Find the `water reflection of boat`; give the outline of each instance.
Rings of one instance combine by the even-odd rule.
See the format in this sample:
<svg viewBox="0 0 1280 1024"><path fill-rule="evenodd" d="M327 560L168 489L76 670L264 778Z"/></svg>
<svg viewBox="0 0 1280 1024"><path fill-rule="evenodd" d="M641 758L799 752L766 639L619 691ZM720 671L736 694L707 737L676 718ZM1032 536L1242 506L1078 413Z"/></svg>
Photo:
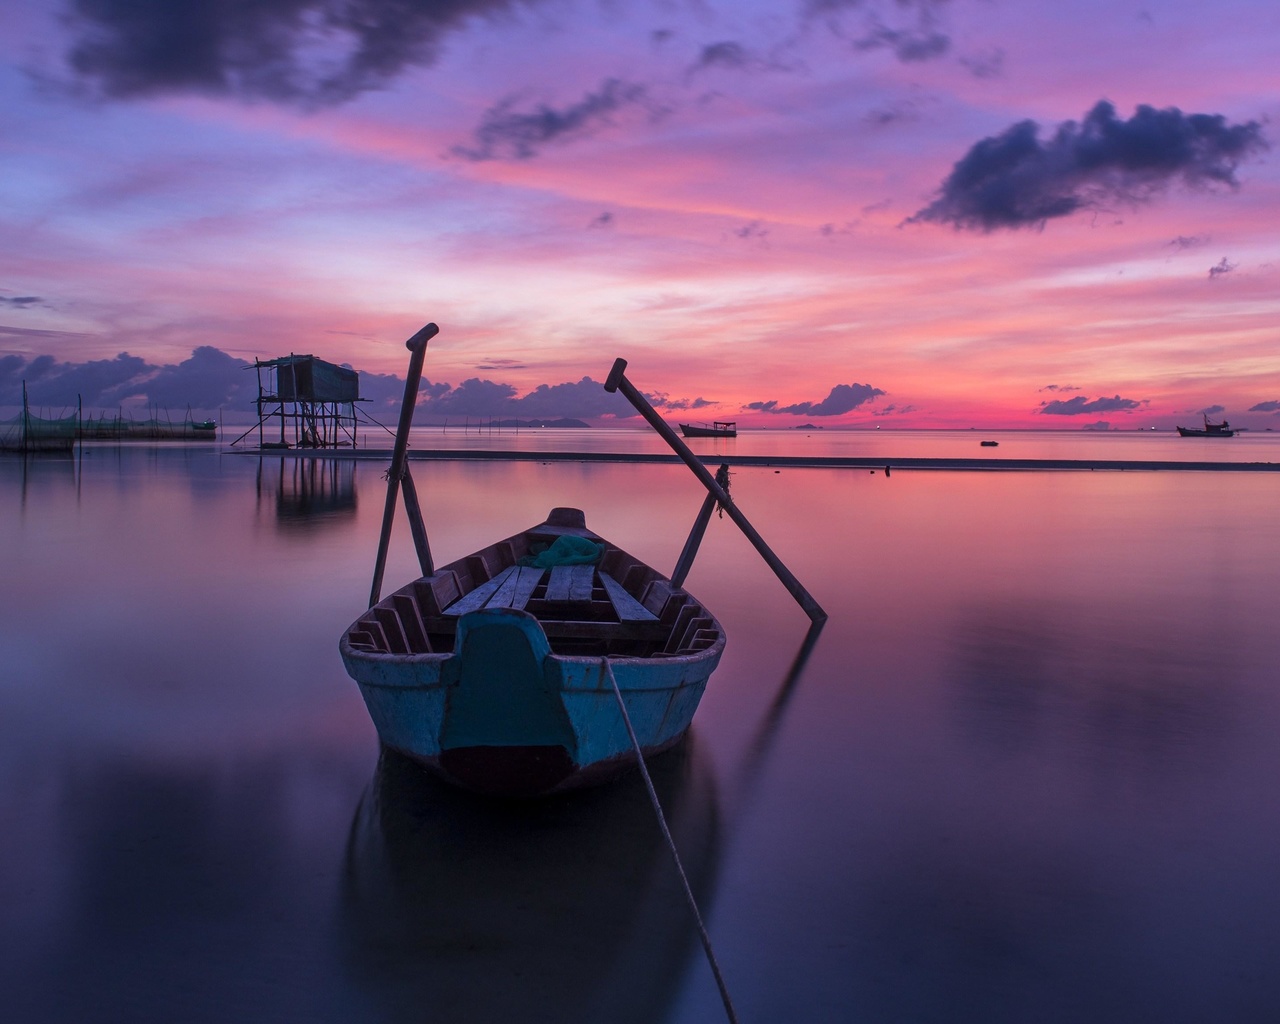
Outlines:
<svg viewBox="0 0 1280 1024"><path fill-rule="evenodd" d="M1219 423L1209 421L1206 413L1203 417L1204 424L1203 428L1187 428L1180 426L1176 428L1180 437L1233 437L1236 431L1230 427L1228 421L1224 420Z"/></svg>
<svg viewBox="0 0 1280 1024"><path fill-rule="evenodd" d="M635 751L617 702L616 684L644 756L667 749L684 735L726 644L722 627L696 599L646 564L587 529L581 510L558 508L544 522L421 577L375 605L346 630L339 644L346 669L359 686L382 743L427 765L453 781L477 792L531 796L611 777L635 761Z"/></svg>
<svg viewBox="0 0 1280 1024"><path fill-rule="evenodd" d="M354 981L384 1000L386 1020L605 1022L645 1024L666 1019L697 939L680 886L640 779L634 774L607 788L582 790L556 800L516 803L478 801L430 778L414 762L385 751L354 818L348 845L342 905L348 967ZM649 767L693 890L704 901L713 892L721 842L716 786L708 763L692 734L680 747L652 760Z"/></svg>
<svg viewBox="0 0 1280 1024"><path fill-rule="evenodd" d="M715 421L709 426L705 425L679 424L680 429L685 437L736 437L736 421Z"/></svg>

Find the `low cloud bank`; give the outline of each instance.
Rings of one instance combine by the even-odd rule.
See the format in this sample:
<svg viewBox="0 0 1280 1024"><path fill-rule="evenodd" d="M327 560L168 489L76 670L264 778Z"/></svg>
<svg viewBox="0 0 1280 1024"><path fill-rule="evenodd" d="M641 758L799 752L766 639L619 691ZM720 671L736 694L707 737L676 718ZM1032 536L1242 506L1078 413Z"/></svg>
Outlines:
<svg viewBox="0 0 1280 1024"><path fill-rule="evenodd" d="M32 403L39 408L73 408L81 400L86 411L145 406L179 412L188 408L206 415L222 409L238 421L253 416L259 381L250 364L211 346L201 346L180 363L157 365L125 351L110 359L63 363L51 354L32 357L15 354L0 356L0 406L20 406L24 380ZM606 392L601 383L587 376L577 381L540 385L523 394L512 384L474 377L455 385L423 378L420 384L416 418L438 421L458 417L517 417L531 419L628 419L639 414L621 396ZM360 372L361 409L378 419L395 414L403 400L404 380L396 375ZM656 409L671 411L695 410L718 404L703 398L677 398L661 393L646 396Z"/></svg>

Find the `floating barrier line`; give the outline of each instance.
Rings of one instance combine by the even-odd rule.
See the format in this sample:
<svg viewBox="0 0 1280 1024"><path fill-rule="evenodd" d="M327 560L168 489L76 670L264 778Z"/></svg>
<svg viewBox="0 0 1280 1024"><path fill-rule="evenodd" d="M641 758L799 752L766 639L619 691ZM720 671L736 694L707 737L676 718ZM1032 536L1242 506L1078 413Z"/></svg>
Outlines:
<svg viewBox="0 0 1280 1024"><path fill-rule="evenodd" d="M714 976L730 1024L738 1024L738 1019L706 929L647 767L638 738L631 723L619 686L607 658L601 658L601 676L609 679L634 750L636 754L638 765L662 834L671 854L699 934L710 967Z"/></svg>
<svg viewBox="0 0 1280 1024"><path fill-rule="evenodd" d="M895 470L1028 471L1169 471L1280 472L1280 462L1246 462L1147 460L956 458L911 457L779 456L719 454L694 455L706 465L726 464L737 467L844 469L882 470L887 466ZM681 458L669 453L611 453L597 452L412 449L405 454L408 461L468 461L564 463L681 464ZM225 454L256 456L372 460L385 461L390 453L387 449L273 449L265 453L254 450L236 449Z"/></svg>

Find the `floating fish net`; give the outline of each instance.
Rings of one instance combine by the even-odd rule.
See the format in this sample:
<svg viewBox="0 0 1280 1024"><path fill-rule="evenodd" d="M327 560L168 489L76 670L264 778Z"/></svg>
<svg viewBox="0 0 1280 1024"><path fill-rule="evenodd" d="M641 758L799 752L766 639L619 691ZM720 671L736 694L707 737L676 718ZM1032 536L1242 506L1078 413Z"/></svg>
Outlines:
<svg viewBox="0 0 1280 1024"><path fill-rule="evenodd" d="M0 450L19 451L71 451L77 435L78 416L74 414L59 418L47 418L25 413L21 413L10 419L0 421Z"/></svg>

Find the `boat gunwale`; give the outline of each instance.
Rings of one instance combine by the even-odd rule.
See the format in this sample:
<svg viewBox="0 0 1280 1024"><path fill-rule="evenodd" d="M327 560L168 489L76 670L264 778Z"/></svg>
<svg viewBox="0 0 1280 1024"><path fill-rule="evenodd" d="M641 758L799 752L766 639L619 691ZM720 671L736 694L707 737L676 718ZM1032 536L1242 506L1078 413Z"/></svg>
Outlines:
<svg viewBox="0 0 1280 1024"><path fill-rule="evenodd" d="M592 654L551 650L550 657L570 663L598 664L605 658L614 666L695 663L722 653L727 639L724 628L714 614L694 595L682 586L674 586L668 577L634 555L586 527L550 522L558 510L553 510L547 520L491 543L437 568L431 576L420 576L411 580L367 609L344 630L340 638L339 649L344 659L403 666L442 663L455 655L455 650L397 652L378 648L371 650L351 643L352 632L367 632L361 625L377 608L392 613L403 624L395 598L402 597L413 602L425 631L436 635L444 631L425 629L439 617L424 614L416 587L451 572L459 593L441 613L490 580L476 581L467 563L503 546L516 550L531 538L553 538L564 534L600 542L606 549L592 569L601 573L604 561L612 555L628 561L627 573L638 567L646 571L645 589L655 582L663 582L670 590L667 600L677 596L685 597L684 607L694 606L696 612L689 619L710 619L710 625L701 629L714 629L717 637L704 648L671 652L655 650L647 654L625 652ZM541 631L547 636L542 617L527 612ZM664 636L669 643L677 627L678 620L671 623ZM547 622L570 623L578 620L548 617ZM628 595L642 603L641 596L627 591ZM448 633L456 635L455 619ZM625 589L623 579L614 578ZM646 642L637 636L633 643ZM629 638L616 638L615 643Z"/></svg>

